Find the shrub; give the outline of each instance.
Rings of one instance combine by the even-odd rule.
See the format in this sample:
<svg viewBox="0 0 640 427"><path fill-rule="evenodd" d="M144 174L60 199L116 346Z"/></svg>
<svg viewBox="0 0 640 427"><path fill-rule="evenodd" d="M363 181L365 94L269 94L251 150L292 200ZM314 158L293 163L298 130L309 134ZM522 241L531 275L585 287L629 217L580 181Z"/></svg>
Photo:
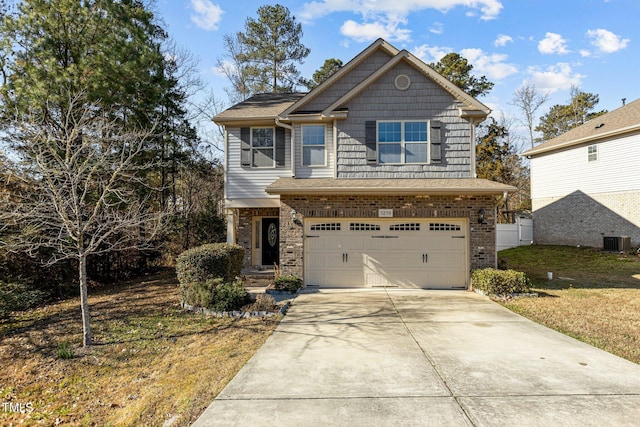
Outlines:
<svg viewBox="0 0 640 427"><path fill-rule="evenodd" d="M274 285L276 290L281 291L287 291L291 293L296 293L303 285L302 279L294 275L283 275L278 277L274 281Z"/></svg>
<svg viewBox="0 0 640 427"><path fill-rule="evenodd" d="M230 282L225 282L220 278L200 282L196 282L181 284L181 289L182 301L186 304L196 307L204 308L215 311L228 311L237 310L241 308L249 302L249 296L245 287L240 281Z"/></svg>
<svg viewBox="0 0 640 427"><path fill-rule="evenodd" d="M255 302L248 308L248 311L274 311L277 307L276 302L274 297L268 294L257 294Z"/></svg>
<svg viewBox="0 0 640 427"><path fill-rule="evenodd" d="M487 294L492 295L505 295L515 293L522 293L529 292L531 284L524 272L519 272L512 270L497 270L490 268L485 269L474 270L472 274L472 283L473 287L481 290Z"/></svg>
<svg viewBox="0 0 640 427"><path fill-rule="evenodd" d="M72 359L76 356L75 355L73 350L66 341L64 341L59 344L57 348L57 355L59 359L68 360Z"/></svg>
<svg viewBox="0 0 640 427"><path fill-rule="evenodd" d="M39 305L45 302L50 297L47 293L38 289L35 289L27 285L18 283L8 283L0 282L0 318L4 318L9 316L12 311L22 311Z"/></svg>
<svg viewBox="0 0 640 427"><path fill-rule="evenodd" d="M190 249L180 254L176 261L176 270L178 279L181 284L186 284L198 282L203 283L209 280L220 278L225 282L230 282L240 275L243 262L244 252L244 248L238 245L223 243L216 243L204 245Z"/></svg>

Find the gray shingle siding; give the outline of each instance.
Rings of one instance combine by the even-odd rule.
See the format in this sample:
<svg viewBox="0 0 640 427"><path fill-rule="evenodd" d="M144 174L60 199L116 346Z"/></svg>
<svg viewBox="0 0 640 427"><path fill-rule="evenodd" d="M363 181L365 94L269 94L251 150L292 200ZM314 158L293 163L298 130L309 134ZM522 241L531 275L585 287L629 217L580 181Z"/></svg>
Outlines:
<svg viewBox="0 0 640 427"><path fill-rule="evenodd" d="M344 106L348 108L348 120L338 121L337 178L470 178L470 124L459 116L458 106L454 97L420 72L405 62L401 62L380 79L353 98ZM443 130L443 162L426 165L367 165L365 147L365 121L370 120L389 120L391 119L405 120L424 119L436 119L442 122ZM397 74L407 74L413 82L408 90L402 91L395 88L394 81Z"/></svg>
<svg viewBox="0 0 640 427"><path fill-rule="evenodd" d="M368 58L348 73L321 94L307 104L302 107L303 110L310 111L319 111L323 110L345 94L363 80L373 73L391 59L391 56L383 52L379 51L374 53Z"/></svg>

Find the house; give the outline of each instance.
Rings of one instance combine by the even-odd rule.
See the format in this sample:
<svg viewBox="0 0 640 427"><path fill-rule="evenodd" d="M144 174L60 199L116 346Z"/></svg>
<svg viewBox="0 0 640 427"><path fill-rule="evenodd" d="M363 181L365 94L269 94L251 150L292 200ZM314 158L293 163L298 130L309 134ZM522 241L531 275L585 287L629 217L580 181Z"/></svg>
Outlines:
<svg viewBox="0 0 640 427"><path fill-rule="evenodd" d="M616 250L640 246L640 99L581 125L522 154L530 157L532 206L534 219L534 239L536 243L545 244L580 245Z"/></svg>
<svg viewBox="0 0 640 427"><path fill-rule="evenodd" d="M491 112L486 106L469 96L409 52L397 49L380 38L310 93L257 95L214 116L214 121L225 128L225 206L228 217L228 240L245 247L245 266L279 266L282 272L300 276L307 286L389 286L435 288L468 288L471 269L496 266L496 205L514 187L475 178L474 128Z"/></svg>

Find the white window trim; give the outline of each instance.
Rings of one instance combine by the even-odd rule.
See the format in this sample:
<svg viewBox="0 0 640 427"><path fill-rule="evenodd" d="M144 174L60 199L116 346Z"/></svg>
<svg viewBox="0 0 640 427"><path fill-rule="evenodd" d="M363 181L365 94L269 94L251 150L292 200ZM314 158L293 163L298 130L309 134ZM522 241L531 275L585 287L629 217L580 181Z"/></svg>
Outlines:
<svg viewBox="0 0 640 427"><path fill-rule="evenodd" d="M301 140L300 148L301 156L301 166L307 168L320 168L327 167L327 132L326 125L322 124L312 124L310 123L301 125L301 132L300 130ZM324 154L324 160L323 164L313 165L308 165L304 164L304 150L305 146L304 141L304 128L310 126L321 126L324 130L323 134L324 136L324 144L322 145ZM320 147L320 145L307 145L310 147Z"/></svg>
<svg viewBox="0 0 640 427"><path fill-rule="evenodd" d="M588 163L594 162L598 161L599 157L599 153L598 146L597 144L592 144L587 147L587 159ZM592 155L596 155L594 159L591 158ZM594 148L594 152L591 152L591 148Z"/></svg>
<svg viewBox="0 0 640 427"><path fill-rule="evenodd" d="M276 136L275 127L267 126L257 126L250 128L250 137L251 155L250 160L252 169L276 169ZM254 157L254 150L265 150L265 147L253 147L253 133L254 129L271 129L272 133L273 142L272 151L273 152L272 159L272 166L254 166L253 155Z"/></svg>
<svg viewBox="0 0 640 427"><path fill-rule="evenodd" d="M430 150L431 142L430 138L431 136L431 129L430 120L426 119L424 120L416 119L414 120L380 120L376 121L376 145L377 163L380 165L427 165L431 163L431 148ZM426 144L427 148L426 152L427 156L426 162L415 162L407 163L405 156L405 134L404 129L405 123L415 123L417 122L421 123L426 121L427 129L427 139ZM397 163L387 162L380 162L380 145L385 145L398 144L398 142L379 142L379 134L378 123L395 123L400 121L401 125L401 139L400 143L401 147L401 162ZM409 144L413 144L422 143L422 142L411 141Z"/></svg>

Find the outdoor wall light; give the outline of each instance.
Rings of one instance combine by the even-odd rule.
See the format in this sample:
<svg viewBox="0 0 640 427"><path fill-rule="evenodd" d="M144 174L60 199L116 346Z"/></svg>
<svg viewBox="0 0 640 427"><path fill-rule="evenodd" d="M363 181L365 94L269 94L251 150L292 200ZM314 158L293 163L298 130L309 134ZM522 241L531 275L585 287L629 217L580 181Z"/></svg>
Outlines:
<svg viewBox="0 0 640 427"><path fill-rule="evenodd" d="M478 212L478 217L477 219L479 224L480 224L484 223L485 217L485 213L484 209L480 209Z"/></svg>
<svg viewBox="0 0 640 427"><path fill-rule="evenodd" d="M296 210L295 209L291 211L291 218L294 223L300 226L301 222L298 218L298 214Z"/></svg>

